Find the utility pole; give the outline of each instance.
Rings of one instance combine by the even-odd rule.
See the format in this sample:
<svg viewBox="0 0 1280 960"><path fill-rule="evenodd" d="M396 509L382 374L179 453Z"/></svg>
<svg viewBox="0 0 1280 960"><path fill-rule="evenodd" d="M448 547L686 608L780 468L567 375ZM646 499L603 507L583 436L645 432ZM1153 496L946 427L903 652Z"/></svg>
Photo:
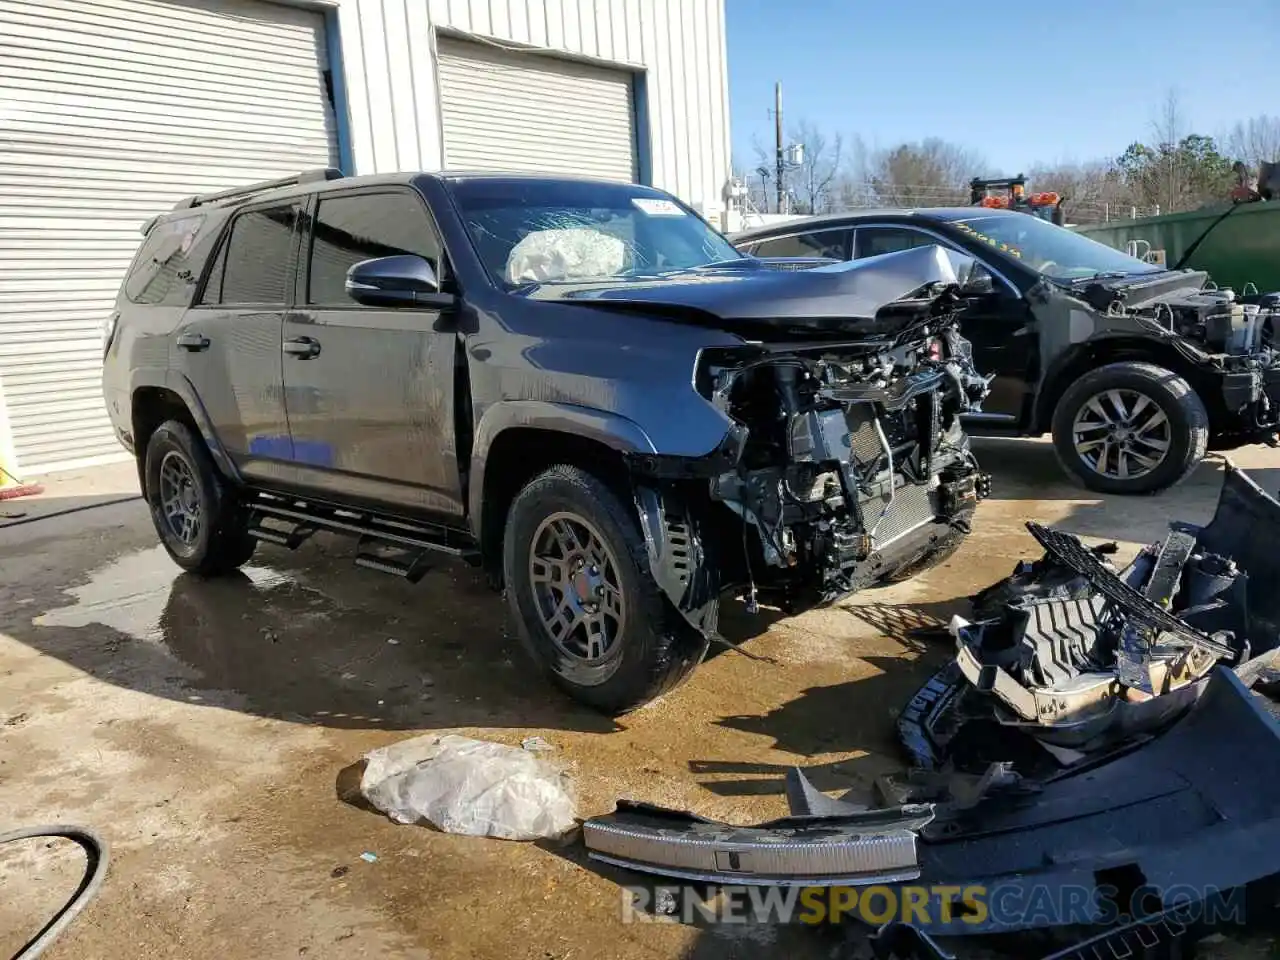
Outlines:
<svg viewBox="0 0 1280 960"><path fill-rule="evenodd" d="M782 87L780 81L775 83L775 115L776 155L776 194L777 212L781 214L783 210L784 182L783 122L782 115Z"/></svg>

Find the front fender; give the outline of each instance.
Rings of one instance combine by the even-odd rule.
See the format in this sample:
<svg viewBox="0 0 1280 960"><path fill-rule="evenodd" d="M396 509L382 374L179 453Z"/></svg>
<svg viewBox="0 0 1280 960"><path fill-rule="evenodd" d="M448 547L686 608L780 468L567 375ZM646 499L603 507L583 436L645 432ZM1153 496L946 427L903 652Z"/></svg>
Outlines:
<svg viewBox="0 0 1280 960"><path fill-rule="evenodd" d="M533 428L569 434L601 443L621 453L653 454L657 450L647 433L635 422L618 414L568 403L536 400L505 400L494 403L485 410L477 425L471 454L468 500L469 522L473 536L480 538L485 472L491 449L498 436L506 430L518 428Z"/></svg>

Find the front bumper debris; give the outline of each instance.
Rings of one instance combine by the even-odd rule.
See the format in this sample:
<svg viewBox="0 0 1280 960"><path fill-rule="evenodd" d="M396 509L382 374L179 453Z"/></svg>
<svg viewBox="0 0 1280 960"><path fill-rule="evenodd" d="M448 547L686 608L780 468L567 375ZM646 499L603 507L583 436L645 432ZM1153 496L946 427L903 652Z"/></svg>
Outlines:
<svg viewBox="0 0 1280 960"><path fill-rule="evenodd" d="M916 848L917 831L934 817L929 805L912 805L893 810L848 812L835 816L799 815L753 826L739 827L664 808L620 801L614 813L585 820L583 827L584 841L592 859L642 872L695 881L767 886L830 886L901 882L915 879L920 874Z"/></svg>
<svg viewBox="0 0 1280 960"><path fill-rule="evenodd" d="M882 885L902 902L918 903L922 938L903 933L883 935L916 951L936 946L932 938L1014 933L1069 925L1102 929L1098 943L1122 943L1160 927L1174 941L1188 931L1170 922L1211 896L1230 909L1232 893L1280 873L1280 791L1274 790L1275 770L1280 768L1280 727L1233 671L1220 665L1196 688L1197 698L1183 717L1160 732L1079 761L1051 776L1028 781L1004 763L992 764L980 778L947 773L933 803L913 803L868 811L818 793L796 769L787 776L792 817L751 827L738 827L675 811L624 802L611 814L585 821L584 838L592 859L652 874L711 884L820 887ZM953 898L958 890L981 891L982 910L961 909ZM1093 956L1066 952L1054 957Z"/></svg>
<svg viewBox="0 0 1280 960"><path fill-rule="evenodd" d="M1040 561L1020 564L1012 576L974 596L975 623L956 617L950 626L958 647L954 662L930 680L903 709L898 722L901 739L918 767L981 770L990 762L1020 759L1023 774L1035 772L1037 758L1054 770L1109 746L1160 730L1192 705L1215 663L1244 668L1280 644L1280 598L1270 586L1280 577L1280 559L1272 546L1280 537L1280 502L1260 489L1244 472L1228 464L1215 517L1202 529L1174 522L1165 541L1150 546L1122 571L1112 570L1103 551L1086 549L1072 536L1028 524L1046 553Z"/></svg>
<svg viewBox="0 0 1280 960"><path fill-rule="evenodd" d="M1042 956L1039 960L1170 960L1190 956L1195 943L1212 932L1215 924L1205 921L1208 911L1205 904L1189 904L1174 907L1109 929L1064 948ZM958 960L955 955L918 927L899 921L893 921L880 928L870 939L875 960Z"/></svg>
<svg viewBox="0 0 1280 960"><path fill-rule="evenodd" d="M1103 758L1091 758L1037 784L1035 790L994 792L977 804L950 813L940 805L936 819L921 830L921 883L980 885L991 894L985 918L947 913L936 895L926 909L933 935L964 935L1018 931L1067 923L1052 910L1029 911L1028 906L1046 898L1053 904L1074 903L1070 923L1113 923L1119 914L1144 915L1192 901L1206 891L1232 891L1280 872L1280 792L1275 790L1275 771L1280 763L1280 727L1230 669L1217 667L1184 717L1137 749L1125 744Z"/></svg>
<svg viewBox="0 0 1280 960"><path fill-rule="evenodd" d="M1256 690L1280 686L1280 503L1229 462L1215 515L1203 528L1178 523L1121 571L1110 564L1115 545L1087 548L1070 535L1029 524L1046 555L974 597L974 621L953 621L958 656L911 700L898 723L914 769L876 780L880 808L872 810L817 792L797 768L787 774L788 819L741 828L684 813L628 803L583 825L592 858L653 874L724 885L861 886L873 884L914 908L912 920L884 925L870 940L877 958L947 960L946 938L1074 927L1096 933L1048 960L1082 960L1104 956L1174 956L1217 923L1240 921L1233 905L1280 879L1280 726Z"/></svg>

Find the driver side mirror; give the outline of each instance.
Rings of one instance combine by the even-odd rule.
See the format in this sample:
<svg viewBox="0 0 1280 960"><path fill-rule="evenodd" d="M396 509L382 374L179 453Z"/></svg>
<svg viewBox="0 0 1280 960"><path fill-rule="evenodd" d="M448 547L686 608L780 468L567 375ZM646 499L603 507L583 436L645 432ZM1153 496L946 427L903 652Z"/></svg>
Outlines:
<svg viewBox="0 0 1280 960"><path fill-rule="evenodd" d="M345 283L346 292L355 301L366 306L445 308L453 305L456 298L450 294L442 293L435 270L427 260L417 255L398 255L361 261L348 270Z"/></svg>
<svg viewBox="0 0 1280 960"><path fill-rule="evenodd" d="M959 292L962 297L973 298L988 296L995 292L994 280L990 272L980 264L975 262L960 285Z"/></svg>

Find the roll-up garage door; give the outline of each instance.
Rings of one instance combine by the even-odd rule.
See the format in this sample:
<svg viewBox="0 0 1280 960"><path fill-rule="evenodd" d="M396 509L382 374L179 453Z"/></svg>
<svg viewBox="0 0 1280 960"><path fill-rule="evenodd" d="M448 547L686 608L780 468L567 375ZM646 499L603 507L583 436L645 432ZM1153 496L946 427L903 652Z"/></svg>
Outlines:
<svg viewBox="0 0 1280 960"><path fill-rule="evenodd" d="M445 161L448 168L459 170L531 171L588 175L627 181L636 179L635 118L631 72L442 37L437 45Z"/></svg>
<svg viewBox="0 0 1280 960"><path fill-rule="evenodd" d="M101 327L111 311L121 278L140 240L139 225L181 197L335 164L335 127L328 88L323 16L310 10L248 0L2 0L0 15L0 389L19 468L26 474L111 458L121 452L108 425L101 395Z"/></svg>

